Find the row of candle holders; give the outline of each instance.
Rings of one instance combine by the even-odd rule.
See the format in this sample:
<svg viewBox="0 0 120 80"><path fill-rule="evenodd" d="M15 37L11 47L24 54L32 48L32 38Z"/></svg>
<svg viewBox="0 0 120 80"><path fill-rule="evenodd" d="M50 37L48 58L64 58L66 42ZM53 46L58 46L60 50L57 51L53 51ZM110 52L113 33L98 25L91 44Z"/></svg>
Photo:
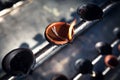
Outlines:
<svg viewBox="0 0 120 80"><path fill-rule="evenodd" d="M2 65L3 70L7 73L6 74L13 76L18 76L28 75L34 67L34 66L36 63L35 55L33 53L30 49L24 48L19 48L11 51L3 58ZM74 37L74 27L76 24L76 18L71 24L64 22L56 22L49 25L47 27L45 31L45 37L48 42L55 45L62 45L66 44L71 43ZM82 7L78 7L77 12L80 17L81 18L85 21L89 21L98 20L103 18L103 10L98 6L94 4L90 3L90 4L83 5ZM96 48L99 54L106 55L105 60L105 64L110 67L113 68L117 66L118 64L118 62L117 57L116 57L112 55L111 54L112 49L110 45L106 43L102 42L100 42L96 44ZM77 61L75 65L76 65L76 69L78 70L78 73L84 74L88 74L88 73L92 74L93 64L92 65L91 61L85 59L81 59ZM68 78L63 75L59 75L55 77L51 80L68 80ZM120 31L119 29L115 31L114 31L118 39L119 37L120 39ZM120 0L110 0L109 3L118 1ZM100 76L100 73L96 73L96 75ZM97 79L94 80L98 80L98 77ZM102 80L101 78L100 80Z"/></svg>
<svg viewBox="0 0 120 80"><path fill-rule="evenodd" d="M113 54L113 49L117 44L117 50L119 54L120 52L120 28L115 28L114 31L113 31L117 38L114 42L118 41L119 42L112 47L111 44L109 44L105 42L97 42L95 46L97 52L104 57L104 62L105 66L110 68L112 69L116 68L119 64L119 60L116 58L119 57ZM104 80L105 78L103 72L104 71L95 71L93 70L94 66L96 63L92 63L91 61L87 59L81 59L83 58L79 59L75 62L75 65L74 65L77 72L77 74L81 74L83 75L90 74L90 80ZM54 76L52 80L68 80L70 79L65 76L66 75L59 74L58 74ZM71 80L79 80L80 76L78 79L74 78Z"/></svg>

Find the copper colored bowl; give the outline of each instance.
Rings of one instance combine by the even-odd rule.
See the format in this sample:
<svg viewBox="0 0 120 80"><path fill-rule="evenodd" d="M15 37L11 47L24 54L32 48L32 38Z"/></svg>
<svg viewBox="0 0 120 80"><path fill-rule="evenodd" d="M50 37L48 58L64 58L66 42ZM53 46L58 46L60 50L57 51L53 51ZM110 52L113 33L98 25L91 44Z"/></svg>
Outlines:
<svg viewBox="0 0 120 80"><path fill-rule="evenodd" d="M48 41L54 44L60 45L65 44L72 41L73 40L69 40L68 37L68 33L70 25L70 24L63 22L55 22L47 26L46 30L45 31L45 36ZM72 32L72 37L73 35L73 30Z"/></svg>
<svg viewBox="0 0 120 80"><path fill-rule="evenodd" d="M119 63L116 56L112 55L109 55L105 56L105 57L104 61L106 65L107 66L109 67L112 68L116 67Z"/></svg>

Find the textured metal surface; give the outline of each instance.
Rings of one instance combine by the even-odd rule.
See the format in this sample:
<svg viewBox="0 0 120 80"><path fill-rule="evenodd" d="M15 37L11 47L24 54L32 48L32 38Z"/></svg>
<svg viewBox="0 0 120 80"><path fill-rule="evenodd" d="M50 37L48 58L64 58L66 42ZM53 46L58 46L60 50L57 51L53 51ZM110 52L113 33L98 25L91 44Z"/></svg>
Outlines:
<svg viewBox="0 0 120 80"><path fill-rule="evenodd" d="M1 18L0 27L0 62L1 62L4 56L11 50L15 48L21 47L25 47L33 49L40 45L45 41L46 41L44 37L44 33L46 26L52 22L61 21L71 22L74 18L74 17L78 19L79 22L79 18L76 12L77 7L82 4L91 2L95 3L99 5L104 3L106 1L102 0L63 0L65 1L59 0L33 0L32 3L21 8L17 14L12 15L8 15L3 18ZM119 19L120 15L120 11L119 7L120 7L119 3L114 7L112 8L105 14L103 19L96 24L92 25L92 27L83 34L78 36L74 40L71 44L69 44L65 47L59 51L58 51L56 55L53 56L48 60L41 65L34 71L33 70L33 74L28 76L26 80L51 80L52 76L57 73L61 73L65 75L70 78L71 78L76 75L76 71L74 67L75 61L80 58L87 58L91 60L92 60L98 55L94 47L95 43L99 41L104 41L110 43L115 37L112 32L115 26L116 27L120 27ZM83 80L89 80L85 78L87 77L83 77ZM1 66L0 64L0 69L2 70ZM118 73L120 72L116 72L116 74Z"/></svg>

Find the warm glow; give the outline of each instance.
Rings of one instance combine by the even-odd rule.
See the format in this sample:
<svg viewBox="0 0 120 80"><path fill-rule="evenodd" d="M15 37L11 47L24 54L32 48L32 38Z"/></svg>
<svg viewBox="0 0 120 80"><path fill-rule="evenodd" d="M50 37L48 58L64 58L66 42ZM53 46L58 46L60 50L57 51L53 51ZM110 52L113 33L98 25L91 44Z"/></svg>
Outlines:
<svg viewBox="0 0 120 80"><path fill-rule="evenodd" d="M76 19L74 19L74 20L70 25L68 33L68 38L71 42L72 38L72 35L73 29L76 23Z"/></svg>

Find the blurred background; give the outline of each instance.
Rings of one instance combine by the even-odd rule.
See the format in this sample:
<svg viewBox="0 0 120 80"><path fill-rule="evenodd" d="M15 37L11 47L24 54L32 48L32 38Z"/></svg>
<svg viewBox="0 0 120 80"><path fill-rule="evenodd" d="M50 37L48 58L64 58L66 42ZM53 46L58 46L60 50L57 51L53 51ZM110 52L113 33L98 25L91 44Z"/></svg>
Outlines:
<svg viewBox="0 0 120 80"><path fill-rule="evenodd" d="M4 17L0 17L0 63L1 63L3 58L7 53L13 49L21 47L27 48L31 48L32 50L43 43L43 42L47 40L45 39L44 34L45 29L49 24L53 22L62 21L70 23L75 17L79 23L80 19L76 12L77 7L83 5L87 3L94 3L98 5L99 6L103 4L109 0L31 0L33 1L21 7L20 9L16 9L9 14ZM70 78L74 76L76 72L74 68L74 64L77 59L82 58L87 58L91 60L93 60L98 54L95 49L94 46L96 42L100 41L104 41L110 43L115 37L113 33L113 29L116 27L120 27L120 8L119 2L116 6L112 7L109 11L104 14L104 16L102 20L95 24L88 30L83 34L78 36L72 43L73 44L69 44L65 47L59 51L58 51L56 55L53 56L33 72L33 74L28 76L25 80L51 80L52 76L57 73L60 73L65 75ZM115 77L110 79L107 78L106 80L118 80L117 75L113 76ZM120 73L119 69L118 68L115 72L116 74ZM84 77L83 80L87 80L89 79ZM0 69L2 72L1 64L0 65Z"/></svg>

